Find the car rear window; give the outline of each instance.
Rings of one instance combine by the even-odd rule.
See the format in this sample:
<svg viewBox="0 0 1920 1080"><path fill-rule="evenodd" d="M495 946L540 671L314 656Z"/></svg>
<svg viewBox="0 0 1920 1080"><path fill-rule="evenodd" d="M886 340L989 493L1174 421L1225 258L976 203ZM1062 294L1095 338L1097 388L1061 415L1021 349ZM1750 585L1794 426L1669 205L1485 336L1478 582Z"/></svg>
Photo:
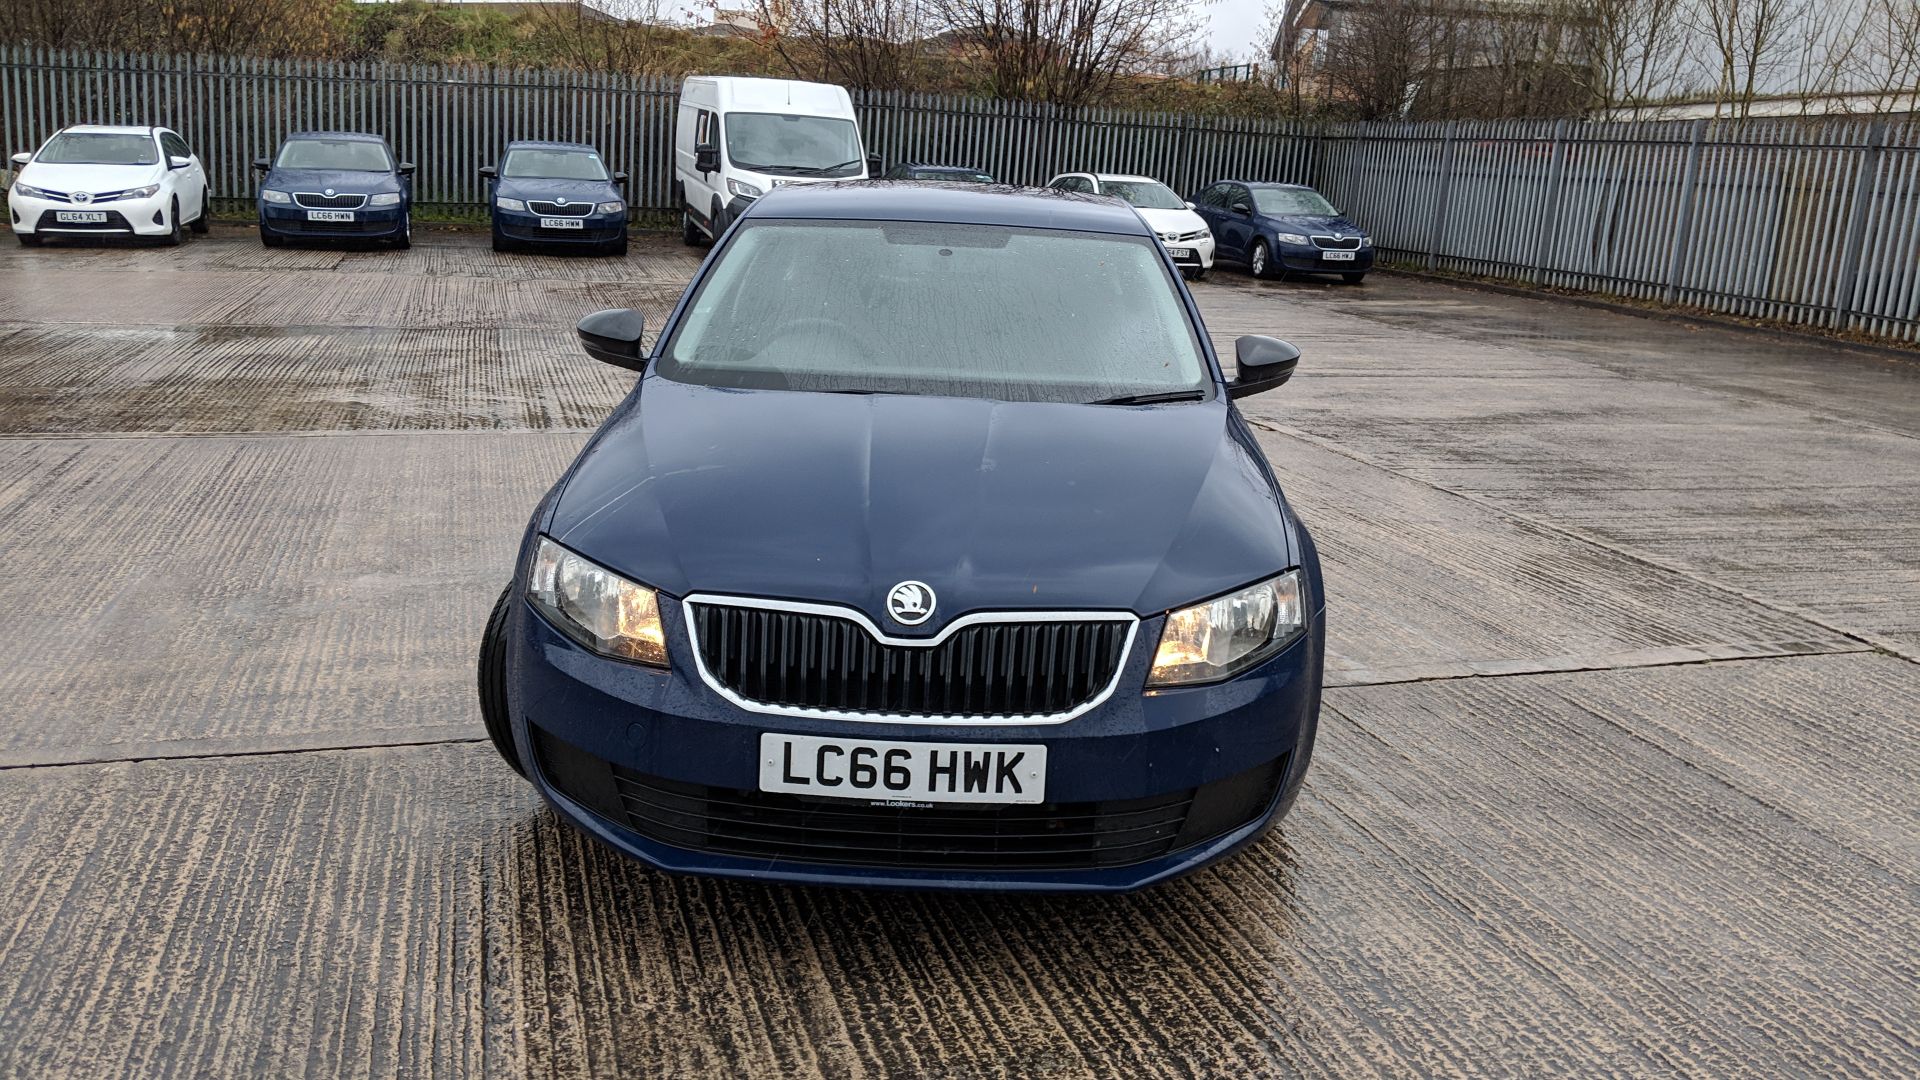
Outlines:
<svg viewBox="0 0 1920 1080"><path fill-rule="evenodd" d="M58 134L42 150L35 160L49 164L108 164L139 165L156 164L159 160L155 139L149 134L115 133L68 133Z"/></svg>
<svg viewBox="0 0 1920 1080"><path fill-rule="evenodd" d="M718 255L654 369L664 378L707 385L771 389L949 395L1016 401L1090 402L1124 395L1192 390L1208 396L1211 380L1193 322L1151 238L1056 230L907 222L812 222L748 219Z"/></svg>

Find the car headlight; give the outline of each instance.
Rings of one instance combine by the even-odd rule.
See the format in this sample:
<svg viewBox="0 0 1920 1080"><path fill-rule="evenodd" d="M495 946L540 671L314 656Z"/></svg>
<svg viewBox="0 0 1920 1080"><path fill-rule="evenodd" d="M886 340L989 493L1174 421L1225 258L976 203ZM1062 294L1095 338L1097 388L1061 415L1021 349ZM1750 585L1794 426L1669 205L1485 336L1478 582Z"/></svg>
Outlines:
<svg viewBox="0 0 1920 1080"><path fill-rule="evenodd" d="M601 214L616 214L624 212L625 208L625 204L621 201L612 201L608 202L599 203L596 208L597 212Z"/></svg>
<svg viewBox="0 0 1920 1080"><path fill-rule="evenodd" d="M517 212L524 212L527 208L525 201L506 197L497 197L495 203L498 208L505 210Z"/></svg>
<svg viewBox="0 0 1920 1080"><path fill-rule="evenodd" d="M49 199L53 198L51 192L17 181L12 185L12 193L21 196Z"/></svg>
<svg viewBox="0 0 1920 1080"><path fill-rule="evenodd" d="M1359 242L1359 248L1364 249L1371 248L1374 244L1369 236L1361 236Z"/></svg>
<svg viewBox="0 0 1920 1080"><path fill-rule="evenodd" d="M735 196L748 199L757 199L763 195L763 190L754 185L730 178L727 181L728 190Z"/></svg>
<svg viewBox="0 0 1920 1080"><path fill-rule="evenodd" d="M97 200L100 201L107 201L133 199L144 199L155 195L160 189L160 184L155 184L132 189L127 189L114 196L112 200Z"/></svg>
<svg viewBox="0 0 1920 1080"><path fill-rule="evenodd" d="M375 193L368 200L369 207L378 207L399 205L401 201L401 194L397 192Z"/></svg>
<svg viewBox="0 0 1920 1080"><path fill-rule="evenodd" d="M291 200L290 194L272 189L262 189L260 194L263 201L273 204L289 204Z"/></svg>
<svg viewBox="0 0 1920 1080"><path fill-rule="evenodd" d="M657 591L627 580L548 539L541 536L530 576L527 596L554 625L584 645L604 655L658 667L667 667L668 660Z"/></svg>
<svg viewBox="0 0 1920 1080"><path fill-rule="evenodd" d="M1277 233L1277 239L1280 243L1304 246L1309 245L1310 241L1305 235L1294 233L1283 233Z"/></svg>
<svg viewBox="0 0 1920 1080"><path fill-rule="evenodd" d="M1299 573L1297 569L1210 601L1175 611L1168 616L1147 681L1149 687L1204 683L1226 678L1264 660L1304 631L1304 602Z"/></svg>

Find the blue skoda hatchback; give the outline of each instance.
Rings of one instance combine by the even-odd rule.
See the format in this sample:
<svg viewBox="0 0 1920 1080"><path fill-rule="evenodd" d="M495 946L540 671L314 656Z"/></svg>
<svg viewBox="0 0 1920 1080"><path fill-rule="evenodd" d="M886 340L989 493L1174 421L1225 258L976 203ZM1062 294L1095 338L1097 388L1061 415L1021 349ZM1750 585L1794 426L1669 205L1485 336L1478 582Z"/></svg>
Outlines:
<svg viewBox="0 0 1920 1080"><path fill-rule="evenodd" d="M622 256L628 249L628 212L621 186L628 182L625 172L609 172L595 148L575 143L517 141L509 144L498 164L479 170L490 184L489 200L494 251L506 251L537 245L591 248Z"/></svg>
<svg viewBox="0 0 1920 1080"><path fill-rule="evenodd" d="M1279 339L1243 336L1224 371L1175 266L1131 207L1097 197L946 184L834 184L778 189L752 204L706 261L647 352L638 314L616 309L582 319L579 335L588 354L642 375L535 512L479 650L479 690L486 727L500 753L578 827L657 868L731 877L903 887L1076 891L1129 890L1183 874L1246 845L1287 811L1300 788L1316 737L1323 659L1323 594L1317 555L1232 399L1285 383L1300 354Z"/></svg>
<svg viewBox="0 0 1920 1080"><path fill-rule="evenodd" d="M288 240L351 239L386 241L401 249L410 247L410 209L414 164L398 161L385 140L378 135L344 132L300 132L288 136L273 158L257 158L252 165L262 176L257 203L261 241L268 247L280 246Z"/></svg>

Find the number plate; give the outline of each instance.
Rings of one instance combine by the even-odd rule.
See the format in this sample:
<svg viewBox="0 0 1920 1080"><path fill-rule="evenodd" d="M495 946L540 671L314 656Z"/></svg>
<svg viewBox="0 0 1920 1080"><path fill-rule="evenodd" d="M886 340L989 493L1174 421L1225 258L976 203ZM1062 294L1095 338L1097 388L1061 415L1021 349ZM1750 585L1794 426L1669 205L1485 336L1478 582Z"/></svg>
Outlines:
<svg viewBox="0 0 1920 1080"><path fill-rule="evenodd" d="M343 222L351 222L355 220L355 214L351 211L329 210L308 210L306 216L307 220L312 221Z"/></svg>
<svg viewBox="0 0 1920 1080"><path fill-rule="evenodd" d="M1187 259L1194 258L1195 254L1193 249L1184 247L1172 247L1167 249L1171 258L1178 259Z"/></svg>
<svg viewBox="0 0 1920 1080"><path fill-rule="evenodd" d="M763 733L760 743L760 790L765 791L883 802L922 803L1039 803L1044 801L1047 747L1036 744L894 742Z"/></svg>
<svg viewBox="0 0 1920 1080"><path fill-rule="evenodd" d="M56 221L62 223L93 223L102 224L108 222L107 213L103 211L56 211Z"/></svg>
<svg viewBox="0 0 1920 1080"><path fill-rule="evenodd" d="M1328 261L1354 261L1356 254L1354 251L1344 251L1328 250L1322 252L1323 257Z"/></svg>
<svg viewBox="0 0 1920 1080"><path fill-rule="evenodd" d="M541 217L540 224L542 228L557 229L569 229L578 230L583 228L582 218L559 218Z"/></svg>

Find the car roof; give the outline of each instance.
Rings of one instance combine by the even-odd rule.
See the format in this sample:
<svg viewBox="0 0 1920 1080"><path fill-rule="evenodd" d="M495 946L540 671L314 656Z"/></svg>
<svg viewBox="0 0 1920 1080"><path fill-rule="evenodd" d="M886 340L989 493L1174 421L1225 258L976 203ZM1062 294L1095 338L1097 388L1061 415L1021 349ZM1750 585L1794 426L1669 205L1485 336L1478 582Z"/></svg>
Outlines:
<svg viewBox="0 0 1920 1080"><path fill-rule="evenodd" d="M1142 175L1128 174L1092 173L1082 175L1091 175L1097 180L1103 182L1112 181L1161 183L1156 178Z"/></svg>
<svg viewBox="0 0 1920 1080"><path fill-rule="evenodd" d="M117 134L152 134L158 127L153 125L97 125L84 124L74 125L61 129L63 133Z"/></svg>
<svg viewBox="0 0 1920 1080"><path fill-rule="evenodd" d="M983 173L987 170L964 166L915 162L899 162L895 164L900 167L933 171L965 173Z"/></svg>
<svg viewBox="0 0 1920 1080"><path fill-rule="evenodd" d="M896 181L858 181L779 187L754 203L748 212L752 217L831 220L914 221L1057 229L1130 235L1151 235L1150 230L1130 205L1105 197L1057 190L990 185Z"/></svg>
<svg viewBox="0 0 1920 1080"><path fill-rule="evenodd" d="M377 142L385 143L384 137L368 133L340 131L301 131L289 133L283 141L290 141L295 139L324 138L357 141Z"/></svg>
<svg viewBox="0 0 1920 1080"><path fill-rule="evenodd" d="M513 140L508 143L505 149L509 151L516 149L551 149L584 151L598 153L597 148L589 144L573 142L542 140Z"/></svg>
<svg viewBox="0 0 1920 1080"><path fill-rule="evenodd" d="M1316 191L1311 186L1299 184L1275 182L1253 181L1227 180L1222 182L1239 184L1246 187L1267 190L1289 190Z"/></svg>

